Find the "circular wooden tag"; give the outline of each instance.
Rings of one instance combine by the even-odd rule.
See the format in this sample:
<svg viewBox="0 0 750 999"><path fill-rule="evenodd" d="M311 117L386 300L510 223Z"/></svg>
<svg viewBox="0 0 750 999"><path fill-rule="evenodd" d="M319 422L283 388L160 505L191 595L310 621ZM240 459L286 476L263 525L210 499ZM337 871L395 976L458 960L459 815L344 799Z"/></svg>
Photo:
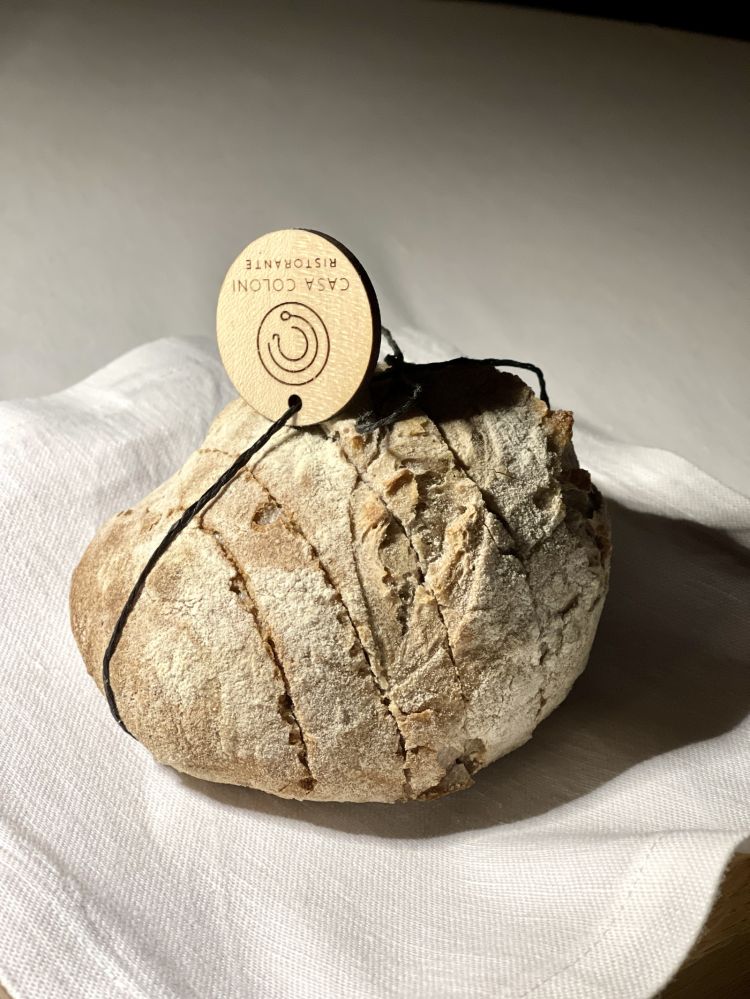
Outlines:
<svg viewBox="0 0 750 999"><path fill-rule="evenodd" d="M329 236L309 230L293 229L273 232L251 242L229 268L220 291L217 309L217 332L220 354L228 375L242 397L267 419L276 419L288 408L290 396L297 395L303 402L292 423L302 426L314 424L335 415L354 397L376 363L380 344L380 316L375 292L361 264L346 248Z"/></svg>

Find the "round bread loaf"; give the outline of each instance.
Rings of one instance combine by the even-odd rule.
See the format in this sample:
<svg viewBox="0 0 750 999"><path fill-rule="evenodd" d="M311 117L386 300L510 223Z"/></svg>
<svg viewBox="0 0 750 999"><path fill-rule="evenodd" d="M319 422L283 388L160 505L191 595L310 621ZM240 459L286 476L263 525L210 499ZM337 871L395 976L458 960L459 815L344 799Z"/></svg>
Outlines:
<svg viewBox="0 0 750 999"><path fill-rule="evenodd" d="M469 786L476 771L527 741L536 725L562 701L587 660L608 585L609 525L602 498L574 457L571 413L549 410L519 378L487 366L466 364L427 378L419 405L390 427L360 435L353 409L319 426L283 429L184 531L154 569L128 622L111 665L111 681L124 723L159 761L200 778L258 788L287 798L384 802L430 798ZM203 445L176 475L134 507L111 518L92 541L74 575L71 594L72 627L88 669L101 690L102 657L113 627L137 575L170 525L269 424L238 398L216 418ZM388 412L388 379L372 382L364 404Z"/></svg>

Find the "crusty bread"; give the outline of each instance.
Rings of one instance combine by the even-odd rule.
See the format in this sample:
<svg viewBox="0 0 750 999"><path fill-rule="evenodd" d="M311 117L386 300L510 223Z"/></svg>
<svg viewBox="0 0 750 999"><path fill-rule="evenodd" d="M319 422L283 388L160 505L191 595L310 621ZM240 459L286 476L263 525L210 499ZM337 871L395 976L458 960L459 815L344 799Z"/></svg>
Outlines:
<svg viewBox="0 0 750 999"><path fill-rule="evenodd" d="M389 428L359 435L352 411L313 428L284 428L206 510L189 525L153 571L123 633L110 670L119 709L130 731L163 763L208 780L252 786L284 797L383 802L432 797L469 786L477 770L528 740L536 724L562 701L587 660L608 584L609 525L601 497L574 457L571 414L549 411L520 379L486 366L464 365L428 377L419 406ZM71 597L72 627L88 669L101 689L102 658L115 621L140 570L171 523L269 424L238 398L217 417L203 445L176 475L136 506L112 518L94 538L74 574ZM375 408L389 409L388 379L373 384Z"/></svg>

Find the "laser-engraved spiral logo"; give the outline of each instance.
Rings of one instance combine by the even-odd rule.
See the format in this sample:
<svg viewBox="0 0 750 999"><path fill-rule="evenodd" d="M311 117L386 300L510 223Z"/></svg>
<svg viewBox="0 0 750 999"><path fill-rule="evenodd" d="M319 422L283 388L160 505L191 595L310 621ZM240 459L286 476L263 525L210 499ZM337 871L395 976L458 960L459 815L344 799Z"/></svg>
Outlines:
<svg viewBox="0 0 750 999"><path fill-rule="evenodd" d="M265 314L258 329L257 348L261 363L272 377L283 384L298 385L309 383L319 376L328 361L330 346L328 331L321 317L309 306L295 302L285 302L274 307Z"/></svg>

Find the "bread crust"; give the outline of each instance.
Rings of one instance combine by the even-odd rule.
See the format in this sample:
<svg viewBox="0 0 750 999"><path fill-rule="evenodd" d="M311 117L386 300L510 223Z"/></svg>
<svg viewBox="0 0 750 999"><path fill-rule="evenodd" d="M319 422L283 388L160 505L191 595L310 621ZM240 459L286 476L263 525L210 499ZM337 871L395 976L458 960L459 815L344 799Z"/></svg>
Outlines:
<svg viewBox="0 0 750 999"><path fill-rule="evenodd" d="M562 701L587 660L609 581L609 525L604 502L574 456L571 414L549 411L520 379L491 368L468 366L426 383L420 405L390 427L361 436L351 412L312 428L286 427L182 534L154 569L128 622L111 666L111 679L125 724L159 761L203 779L255 787L287 798L388 802L434 797L470 786L476 771L528 740L536 724ZM71 625L87 668L100 689L103 652L122 606L143 565L172 522L269 424L238 398L219 413L204 442L178 473L134 507L111 518L92 540L72 578ZM390 398L373 383L372 406L384 410Z"/></svg>

